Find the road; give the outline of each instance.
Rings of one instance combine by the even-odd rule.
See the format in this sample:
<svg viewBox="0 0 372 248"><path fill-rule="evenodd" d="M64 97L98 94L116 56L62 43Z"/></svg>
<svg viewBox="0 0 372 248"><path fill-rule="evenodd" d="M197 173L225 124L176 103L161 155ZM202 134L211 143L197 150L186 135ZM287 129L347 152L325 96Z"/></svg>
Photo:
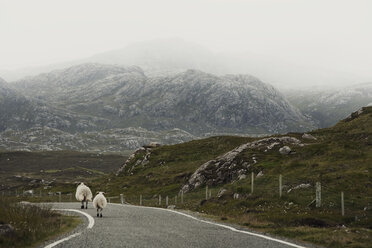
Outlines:
<svg viewBox="0 0 372 248"><path fill-rule="evenodd" d="M77 212L73 213L81 215L85 223L71 233L43 245L43 247L60 247L72 248L76 247L87 248L110 247L160 247L164 248L169 247L209 247L213 248L224 247L237 247L273 248L304 247L297 245L277 240L270 240L270 237L260 237L255 234L219 224L199 219L186 214L164 209L141 207L129 205L109 204L103 212L103 218L96 218L96 211L90 202L88 210L80 210L80 203L53 203L53 209L70 209L80 211L86 213L87 215ZM60 242L59 245L52 242ZM62 238L69 239L64 241Z"/></svg>

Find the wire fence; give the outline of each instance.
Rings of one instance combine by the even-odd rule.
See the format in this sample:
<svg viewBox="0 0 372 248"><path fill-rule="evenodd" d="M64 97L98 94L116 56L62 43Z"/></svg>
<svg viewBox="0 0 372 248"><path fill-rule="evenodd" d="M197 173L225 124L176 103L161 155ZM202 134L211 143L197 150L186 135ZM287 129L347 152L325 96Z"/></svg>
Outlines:
<svg viewBox="0 0 372 248"><path fill-rule="evenodd" d="M357 214L372 215L372 197L348 193L347 189L343 190L339 187L331 187L315 178L302 178L278 175L258 174L253 173L245 179L228 184L227 190L234 200L241 200L252 201L255 199L260 198L275 200L280 203L286 202L313 209L325 209L338 213L342 216L353 216ZM108 195L107 199L109 203L117 203L169 208L186 208L192 204L205 200L215 199L222 197L221 188L217 186L203 186L205 187L186 193L180 191L176 193L159 192L158 194L142 194L139 192L135 195L127 195L124 193L116 195ZM6 191L0 191L0 195L7 196L12 196L31 199L48 202L71 202L76 201L74 193L65 193L42 190L12 191L8 190Z"/></svg>

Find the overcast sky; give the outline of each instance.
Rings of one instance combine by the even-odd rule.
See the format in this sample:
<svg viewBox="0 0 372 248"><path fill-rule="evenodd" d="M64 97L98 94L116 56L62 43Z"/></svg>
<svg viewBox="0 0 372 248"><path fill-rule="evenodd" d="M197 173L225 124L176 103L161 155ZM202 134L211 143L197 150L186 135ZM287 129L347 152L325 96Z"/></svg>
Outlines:
<svg viewBox="0 0 372 248"><path fill-rule="evenodd" d="M364 0L244 0L133 0L129 1L99 0L23 0L0 0L0 69L6 69L49 64L86 57L96 53L123 47L134 42L160 38L177 37L200 44L216 52L227 51L246 51L307 66L319 66L333 70L342 71L372 80L372 0Z"/></svg>

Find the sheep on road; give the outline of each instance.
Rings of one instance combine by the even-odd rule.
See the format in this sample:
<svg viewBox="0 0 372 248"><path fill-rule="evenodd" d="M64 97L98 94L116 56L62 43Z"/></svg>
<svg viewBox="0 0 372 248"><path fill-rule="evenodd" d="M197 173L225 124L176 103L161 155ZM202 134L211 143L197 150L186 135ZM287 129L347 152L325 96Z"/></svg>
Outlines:
<svg viewBox="0 0 372 248"><path fill-rule="evenodd" d="M78 185L76 192L76 199L82 203L81 209L84 209L84 201L86 204L85 209L87 209L88 205L88 201L92 201L92 193L89 187L84 184L85 183L80 183L80 185Z"/></svg>

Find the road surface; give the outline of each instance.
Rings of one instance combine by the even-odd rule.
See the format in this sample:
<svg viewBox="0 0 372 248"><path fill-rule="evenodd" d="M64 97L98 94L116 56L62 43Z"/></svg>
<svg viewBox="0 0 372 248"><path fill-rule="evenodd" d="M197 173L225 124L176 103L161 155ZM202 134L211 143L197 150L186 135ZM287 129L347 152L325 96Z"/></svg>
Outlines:
<svg viewBox="0 0 372 248"><path fill-rule="evenodd" d="M141 207L129 205L109 204L103 212L103 218L96 218L96 211L90 202L87 210L80 208L80 203L53 203L53 209L71 209L68 212L81 215L85 223L71 233L52 241L45 243L42 247L72 248L76 247L87 248L110 247L157 247L161 248L174 247L186 248L195 247L211 248L228 247L282 248L296 247L301 248L302 246L274 239L264 236L260 237L255 234L245 231L241 231L232 227L203 220L198 219L192 216L182 213L164 209Z"/></svg>

